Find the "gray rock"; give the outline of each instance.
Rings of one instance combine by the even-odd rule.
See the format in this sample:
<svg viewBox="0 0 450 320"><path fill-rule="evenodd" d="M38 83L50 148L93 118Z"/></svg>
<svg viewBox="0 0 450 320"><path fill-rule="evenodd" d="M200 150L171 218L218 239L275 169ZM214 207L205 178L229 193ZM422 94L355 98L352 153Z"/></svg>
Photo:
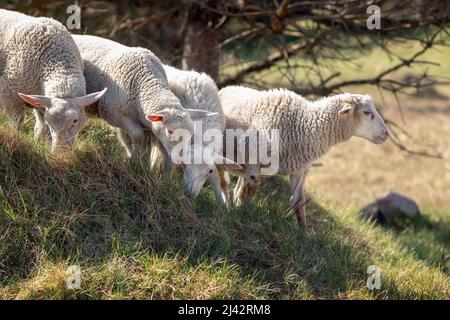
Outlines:
<svg viewBox="0 0 450 320"><path fill-rule="evenodd" d="M383 222L382 221L382 216L379 210L378 211L378 206L376 202L374 202L363 208L360 213L360 217L365 220L369 220L378 222L379 223Z"/></svg>
<svg viewBox="0 0 450 320"><path fill-rule="evenodd" d="M385 218L388 218L389 216L401 214L405 215L409 217L414 217L420 215L420 211L417 203L413 200L407 197L397 193L391 192L383 198L377 200L378 209Z"/></svg>
<svg viewBox="0 0 450 320"><path fill-rule="evenodd" d="M376 202L370 204L361 210L360 215L361 219L366 219L382 223L393 218L397 216L406 216L410 218L420 215L420 211L417 203L413 200L407 197L397 193L392 192L384 197L376 200Z"/></svg>

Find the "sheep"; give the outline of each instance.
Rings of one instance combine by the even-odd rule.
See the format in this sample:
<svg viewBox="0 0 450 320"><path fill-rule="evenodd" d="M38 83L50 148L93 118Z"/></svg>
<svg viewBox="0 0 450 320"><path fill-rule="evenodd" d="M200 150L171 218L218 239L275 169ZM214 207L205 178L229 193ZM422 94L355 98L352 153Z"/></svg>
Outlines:
<svg viewBox="0 0 450 320"><path fill-rule="evenodd" d="M22 99L34 108L35 122L34 135L36 139L42 136L46 130L46 122L50 130L53 152L59 145L71 145L85 121L85 107L97 101L106 91L96 92L86 95L85 82L83 75L83 64L78 50L69 33L62 24L50 18L37 18L11 11L0 9L0 104L10 116L16 126L22 122L24 112ZM32 93L26 95L20 92Z"/></svg>
<svg viewBox="0 0 450 320"><path fill-rule="evenodd" d="M220 90L219 94L226 118L226 129L251 128L256 130L271 129L279 129L279 166L276 174L290 176L292 194L291 198L292 206L299 222L305 224L305 203L304 188L305 178L313 161L326 154L331 147L339 143L347 141L354 135L368 140L376 144L382 143L388 139L388 132L386 124L376 109L370 96L346 93L320 99L316 101L309 101L297 94L285 89L279 89L260 91L238 86L230 86ZM235 195L242 197L243 192L247 191L244 186L255 187L255 183L247 176L239 181ZM257 162L252 168L254 174L265 174L262 167Z"/></svg>
<svg viewBox="0 0 450 320"><path fill-rule="evenodd" d="M224 117L218 94L218 89L214 81L207 74L194 71L186 71L177 69L167 65L163 65L167 75L169 86L172 91L179 99L182 105L186 108L196 108L217 114L213 117L209 117L202 121L196 121L194 125L194 137L191 138L191 146L189 156L190 161L184 165L184 180L185 190L195 198L198 194L208 178L215 192L217 204L227 205L228 197L227 183L223 183L226 179L226 169L241 170L240 166L228 159L223 159L222 154L224 124ZM214 134L214 144L217 148L213 148L202 139L199 143L195 143L195 137L204 138L208 132ZM199 155L203 158L197 164L192 160Z"/></svg>
<svg viewBox="0 0 450 320"><path fill-rule="evenodd" d="M96 108L90 115L100 117L112 126L118 128L118 136L128 155L132 159L142 156L148 149L152 141L160 142L169 155L176 144L172 138L176 129L184 129L189 137L183 137L184 142L187 146L193 131L193 120L202 119L212 115L202 110L190 109L183 108L178 98L170 91L164 69L159 59L150 50L137 47L128 47L113 41L99 37L84 35L73 35L73 39L78 46L85 65L84 73L88 90L94 91L104 87L108 87L108 93L97 103Z"/></svg>

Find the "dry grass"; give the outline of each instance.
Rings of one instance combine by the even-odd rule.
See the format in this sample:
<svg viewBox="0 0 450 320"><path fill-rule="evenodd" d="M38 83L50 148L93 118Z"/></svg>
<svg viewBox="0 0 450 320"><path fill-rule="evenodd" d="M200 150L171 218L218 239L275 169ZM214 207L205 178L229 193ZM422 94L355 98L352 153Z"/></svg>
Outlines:
<svg viewBox="0 0 450 320"><path fill-rule="evenodd" d="M309 226L306 230L299 229L288 207L289 189L285 179L274 178L267 180L253 205L227 209L215 207L213 193L210 189L204 190L194 206L183 194L179 176L169 180L158 172L149 170L146 164L130 165L111 131L104 125L95 122L87 128L74 150L50 156L46 145L32 142L30 122L18 132L9 128L6 119L0 122L0 298L5 299L244 299L319 299L326 298L349 299L450 299L450 247L450 107L447 99L441 100L432 95L425 98L402 98L407 130L418 140L413 148L432 150L431 145L444 154L445 160L413 156L400 151L390 142L377 146L356 138L333 149L321 162L323 166L314 168L307 181ZM384 227L376 226L358 220L358 209L389 191L397 191L416 199L422 211L422 218ZM388 96L384 102L367 88L357 88L373 94L385 115L402 123L393 98ZM367 289L367 268L370 264L380 266L382 278L382 289L373 291ZM81 265L81 290L71 290L66 287L67 267L73 264Z"/></svg>
<svg viewBox="0 0 450 320"><path fill-rule="evenodd" d="M430 229L422 221L407 226L402 230L377 227L357 220L356 209L377 194L362 187L365 179L375 179L383 182L378 187L381 193L385 179L396 181L388 167L402 155L387 152L383 164L368 156L356 146L359 142L343 145L323 161L325 165L311 173L308 189L312 197L308 205L310 226L306 231L298 229L287 205L288 188L283 179L271 179L264 186L255 204L226 210L215 207L212 190L203 191L194 211L181 190L179 176L169 182L157 172L150 172L145 165L130 166L110 130L95 122L84 135L75 151L68 151L56 156L49 155L45 145L32 143L27 126L18 134L11 130L0 127L0 211L0 299L199 299L229 298L238 299L307 299L328 298L391 299L450 298L448 272L448 265L439 260L440 240L448 241L448 211L441 211L446 201L427 202L427 197L419 199L425 215L438 229ZM368 291L366 268L373 263L382 269L382 289L374 291ZM71 290L66 287L67 267L73 264L81 265L81 290ZM372 167L365 178L353 175L355 157L345 152L345 147L357 151L361 167ZM379 148L361 141L361 146L373 154L393 147L388 145ZM444 176L439 175L440 183L448 183ZM342 167L348 171L335 178ZM409 161L429 161L414 157Z"/></svg>

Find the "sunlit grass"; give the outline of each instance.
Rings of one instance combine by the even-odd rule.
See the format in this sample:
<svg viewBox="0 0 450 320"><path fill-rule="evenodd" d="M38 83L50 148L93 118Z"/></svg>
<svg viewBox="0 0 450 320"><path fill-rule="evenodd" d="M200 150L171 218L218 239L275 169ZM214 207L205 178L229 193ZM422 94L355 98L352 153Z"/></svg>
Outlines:
<svg viewBox="0 0 450 320"><path fill-rule="evenodd" d="M158 171L151 171L146 162L131 166L111 129L95 120L88 126L73 149L51 155L45 141L35 142L31 137L33 120L29 120L18 132L10 127L3 114L0 123L0 299L222 299L319 299L323 298L358 299L450 299L449 263L450 205L450 139L450 117L448 100L420 97L402 98L405 123L401 120L395 100L387 94L383 101L373 88L365 86L356 90L372 94L385 115L401 123L416 140L413 148L434 148L446 156L445 160L413 156L400 151L390 142L377 146L360 139L354 139L335 148L319 162L323 165L311 169L306 188L309 196L307 229L299 229L289 207L289 188L285 178L269 178L259 191L255 203L227 209L216 207L212 188L206 188L194 204L183 194L180 174L170 178ZM390 191L396 191L416 199L423 215L415 220L401 220L396 224L381 227L360 221L358 215L359 208ZM67 268L74 264L81 266L81 288L76 290L66 288ZM372 291L366 287L369 265L377 265L381 272L381 289ZM373 73L381 64L375 54L366 57L364 72ZM443 51L437 59L449 70Z"/></svg>
<svg viewBox="0 0 450 320"><path fill-rule="evenodd" d="M265 184L254 204L226 210L215 206L211 190L203 191L193 211L182 192L179 178L168 181L158 172L152 172L147 168L131 169L119 145L105 126L94 123L82 136L76 150L49 156L46 143L34 143L29 134L0 128L1 193L0 240L0 298L49 299L136 299L190 298L195 299L234 298L259 299L270 298L297 299L334 298L449 298L448 268L439 262L439 248L445 229L437 230L411 226L400 232L360 222L351 206L342 209L318 190L310 190L312 198L308 204L309 225L306 231L298 228L287 204L287 186L282 178ZM373 292L366 289L367 266L377 264L382 272L382 289ZM73 264L81 265L81 289L74 290L66 288L67 268ZM271 186L278 186L279 193L271 193Z"/></svg>

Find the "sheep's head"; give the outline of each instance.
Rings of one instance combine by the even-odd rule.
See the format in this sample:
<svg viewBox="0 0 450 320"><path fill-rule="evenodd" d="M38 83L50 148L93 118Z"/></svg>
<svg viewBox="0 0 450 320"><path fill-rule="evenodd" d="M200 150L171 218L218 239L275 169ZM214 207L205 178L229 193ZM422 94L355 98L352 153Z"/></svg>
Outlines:
<svg viewBox="0 0 450 320"><path fill-rule="evenodd" d="M202 146L190 148L191 159L196 159L199 155L202 155L201 163L197 164L193 163L184 165L184 183L185 191L193 197L197 197L206 181L210 177L219 180L218 176L217 167L221 167L226 170L235 171L239 171L243 168L238 164L222 156L217 154L210 148Z"/></svg>
<svg viewBox="0 0 450 320"><path fill-rule="evenodd" d="M184 143L186 148L193 133L194 129L194 121L204 119L208 117L217 115L217 113L213 113L202 110L194 109L183 109L167 108L155 114L146 115L147 120L151 122L154 134L169 153L170 154L173 148L179 143L181 138Z"/></svg>
<svg viewBox="0 0 450 320"><path fill-rule="evenodd" d="M386 141L389 135L387 127L383 119L376 109L371 97L368 95L358 95L354 94L343 102L340 110L338 114L343 119L351 122L352 131L353 135L366 139L376 144L380 144Z"/></svg>
<svg viewBox="0 0 450 320"><path fill-rule="evenodd" d="M261 180L261 174L259 166L255 165L247 165L245 168L244 180L245 184L244 189L244 193L247 197L251 197L255 195L257 189L260 184Z"/></svg>
<svg viewBox="0 0 450 320"><path fill-rule="evenodd" d="M81 97L67 98L50 97L38 95L26 95L19 92L19 96L31 106L36 109L42 111L44 114L44 119L50 130L52 141L52 148L53 152L58 146L68 145L72 145L86 118L85 113L85 107L94 103L100 99L103 96L107 89L105 88L104 90L86 95Z"/></svg>

